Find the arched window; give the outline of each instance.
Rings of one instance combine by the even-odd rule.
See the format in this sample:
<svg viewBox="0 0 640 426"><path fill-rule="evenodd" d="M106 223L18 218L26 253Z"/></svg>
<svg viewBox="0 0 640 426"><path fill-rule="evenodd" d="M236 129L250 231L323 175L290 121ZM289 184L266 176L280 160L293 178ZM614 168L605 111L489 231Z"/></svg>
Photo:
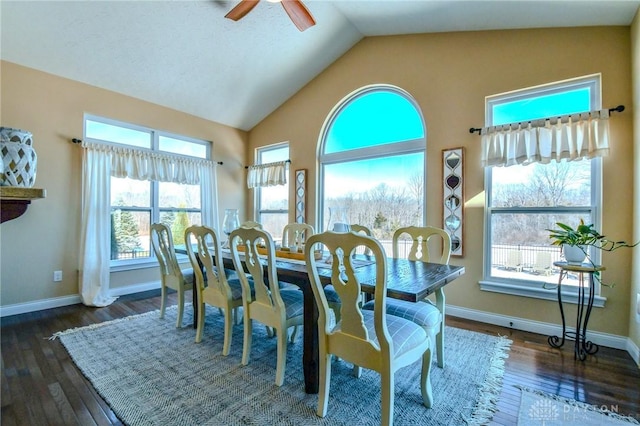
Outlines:
<svg viewBox="0 0 640 426"><path fill-rule="evenodd" d="M425 224L424 202L425 194L426 134L424 122L420 109L412 96L400 88L388 85L365 86L350 94L337 104L327 118L321 132L318 152L320 168L318 229L325 230L329 219L329 208L343 208L348 222L368 226L378 238L387 239L400 226Z"/></svg>

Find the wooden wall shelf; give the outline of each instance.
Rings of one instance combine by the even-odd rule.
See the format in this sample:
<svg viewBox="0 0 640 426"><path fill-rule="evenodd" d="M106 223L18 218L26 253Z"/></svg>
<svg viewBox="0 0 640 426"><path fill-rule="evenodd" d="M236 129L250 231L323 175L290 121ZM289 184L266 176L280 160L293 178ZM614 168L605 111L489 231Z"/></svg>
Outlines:
<svg viewBox="0 0 640 426"><path fill-rule="evenodd" d="M24 214L32 200L46 197L46 190L39 188L9 187L11 186L0 186L0 209L1 223L14 219Z"/></svg>

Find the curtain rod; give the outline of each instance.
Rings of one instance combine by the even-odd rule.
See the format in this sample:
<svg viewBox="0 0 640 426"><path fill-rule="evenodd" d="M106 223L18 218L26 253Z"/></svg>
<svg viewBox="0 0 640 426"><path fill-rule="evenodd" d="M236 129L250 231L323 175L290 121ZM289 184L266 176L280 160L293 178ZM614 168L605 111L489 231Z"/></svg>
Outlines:
<svg viewBox="0 0 640 426"><path fill-rule="evenodd" d="M82 142L82 140L76 138L72 138L74 139L71 139L71 142L75 144L81 144ZM223 165L224 163L221 161L220 161L215 162L219 165Z"/></svg>
<svg viewBox="0 0 640 426"><path fill-rule="evenodd" d="M266 166L270 164L273 164L271 163L264 163L266 164L261 164L258 166ZM283 161L286 163L291 163L291 160L289 159ZM251 166L246 166L243 168L247 169ZM279 162L275 162L273 163L277 163Z"/></svg>
<svg viewBox="0 0 640 426"><path fill-rule="evenodd" d="M621 112L625 110L625 106L623 105L618 105L617 107L608 109L609 112ZM473 127L469 129L469 133L473 133L478 132L478 135L482 134L481 133L482 128L473 128ZM505 126L509 125L518 124L518 125L522 123L523 122L520 122L516 123L504 124ZM546 121L550 120L552 118L545 118L547 119L543 119ZM531 123L531 121L527 121L526 123ZM570 114L568 115L572 115L574 114Z"/></svg>

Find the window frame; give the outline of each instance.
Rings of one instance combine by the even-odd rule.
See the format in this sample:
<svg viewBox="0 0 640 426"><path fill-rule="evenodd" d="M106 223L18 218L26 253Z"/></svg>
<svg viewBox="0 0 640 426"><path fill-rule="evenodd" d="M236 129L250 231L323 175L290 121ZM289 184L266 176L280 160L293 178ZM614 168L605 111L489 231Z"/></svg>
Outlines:
<svg viewBox="0 0 640 426"><path fill-rule="evenodd" d="M591 183L590 206L526 207L492 207L492 167L486 167L484 172L485 180L485 197L483 255L483 278L479 283L482 290L548 300L557 301L557 290L541 288L540 282L491 276L492 230L492 219L494 215L505 214L567 214L584 213L597 228L601 228L602 214L602 158L580 161L590 161L591 177ZM601 89L601 74L594 74L573 79L565 80L496 95L485 97L485 126L493 125L493 110L496 105L510 102L560 93L581 88L590 88L590 110L596 110L601 109L602 100ZM578 289L570 286L562 286L563 301L571 303L578 303ZM601 290L600 284L596 282L594 287L595 293L594 307L603 307L606 299L600 295ZM591 250L590 255L596 264L601 261L601 253L597 250Z"/></svg>
<svg viewBox="0 0 640 426"><path fill-rule="evenodd" d="M317 201L316 214L316 230L323 230L325 222L324 214L325 206L325 190L324 186L325 176L325 169L327 165L387 157L419 153L423 153L423 199L422 220L423 224L427 223L426 193L427 183L427 151L426 147L427 133L427 128L421 108L413 96L406 91L396 86L384 84L374 84L357 89L338 102L330 112L321 130L316 157L318 161ZM328 153L324 154L328 134L334 123L342 111L359 98L378 91L393 92L404 98L411 103L420 116L424 133L424 137L397 142L382 144L361 148Z"/></svg>
<svg viewBox="0 0 640 426"><path fill-rule="evenodd" d="M151 151L179 157L190 158L211 159L212 148L213 142L186 136L131 123L90 114L84 114L83 123L83 134L85 140L99 143L125 147L137 150ZM108 140L94 138L87 136L87 120L127 129L148 133L150 138L150 144L149 148ZM150 187L150 207L132 206L116 206L110 205L110 214L115 210L135 212L150 212L150 223L157 223L160 219L160 215L164 212L172 212L177 213L183 210L187 213L202 213L202 199L199 208L192 208L160 207L159 181L149 181ZM128 259L110 259L110 271L114 272L155 267L158 263L149 240L149 257ZM205 157L197 157L159 149L161 136L193 144L205 146ZM178 255L179 261L186 261L187 257L183 255Z"/></svg>

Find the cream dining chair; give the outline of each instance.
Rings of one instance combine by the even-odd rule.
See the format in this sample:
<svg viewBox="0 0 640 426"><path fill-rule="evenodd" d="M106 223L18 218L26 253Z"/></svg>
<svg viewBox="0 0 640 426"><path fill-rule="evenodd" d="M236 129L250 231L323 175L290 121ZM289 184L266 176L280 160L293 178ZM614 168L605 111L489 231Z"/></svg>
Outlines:
<svg viewBox="0 0 640 426"><path fill-rule="evenodd" d="M442 287L435 292L435 305L429 298L416 303L395 299L389 299L386 308L386 312L412 321L424 328L432 342L432 347L437 347L437 363L440 368L444 367L445 304L445 295ZM448 264L451 252L451 237L445 230L431 226L423 227L410 226L397 229L393 236L393 258L400 258L400 244L404 235L409 235L411 243L408 254L406 256L409 260ZM435 240L440 240L441 252L432 254L430 244ZM374 301L369 301L362 307L369 310L374 309Z"/></svg>
<svg viewBox="0 0 640 426"><path fill-rule="evenodd" d="M296 246L302 248L308 238L315 233L313 226L303 223L289 223L283 228L282 247L287 247ZM324 287L325 294L335 317L336 322L340 322L340 309L341 305L340 298L331 285Z"/></svg>
<svg viewBox="0 0 640 426"><path fill-rule="evenodd" d="M368 236L373 237L373 233L372 233L371 229L366 226L358 224L352 224L350 225L351 231L358 233L361 233Z"/></svg>
<svg viewBox="0 0 640 426"><path fill-rule="evenodd" d="M370 237L374 237L374 235L370 228L366 226L358 224L351 224L350 227L352 232L360 233ZM363 254L370 255L370 251L365 250Z"/></svg>
<svg viewBox="0 0 640 426"><path fill-rule="evenodd" d="M242 285L244 329L244 336L242 364L247 365L249 361L252 342L252 320L257 320L269 328L275 329L277 340L277 363L275 384L280 387L283 383L286 359L288 329L303 324L303 294L299 291L280 291L275 261L275 247L271 234L259 228L245 228L241 227L230 234L231 250L234 265ZM266 249L266 259L262 261L262 257L258 252L258 245L263 245ZM254 295L251 291L249 276L251 276L254 283ZM238 245L244 246L242 256ZM269 283L277 283L270 287ZM265 266L267 277L265 281Z"/></svg>
<svg viewBox="0 0 640 426"><path fill-rule="evenodd" d="M301 248L304 243L305 243L307 238L315 233L313 226L305 223L289 223L284 226L283 231L281 243L281 247L293 247L293 246Z"/></svg>
<svg viewBox="0 0 640 426"><path fill-rule="evenodd" d="M431 342L424 329L411 321L385 313L386 304L389 300L386 295L386 255L380 243L373 238L351 232L347 233L327 232L310 237L305 248L305 257L315 299L319 309L318 328L319 350L319 389L317 415L324 418L327 413L331 373L331 359L334 355L357 366L356 376L362 367L377 371L380 375L381 403L381 425L393 425L394 409L394 379L396 370L422 360L420 387L424 406L431 407L433 402L430 378L431 364ZM352 259L352 253L363 247L370 250L376 262L375 305L372 311L362 310L359 303L361 288ZM318 271L318 265L312 250L317 243L330 253L332 263L331 282L342 300L342 320L333 326L329 320L329 308ZM368 403L363 399L363 406Z"/></svg>
<svg viewBox="0 0 640 426"><path fill-rule="evenodd" d="M178 296L178 311L176 327L181 327L183 319L185 299L184 292L193 288L193 268L181 269L176 257L171 231L167 226L161 223L156 223L151 225L151 235L152 245L155 255L159 262L161 277L161 299L160 318L164 318L167 298L167 287L176 291Z"/></svg>
<svg viewBox="0 0 640 426"><path fill-rule="evenodd" d="M261 223L254 221L249 220L244 222L239 226L242 228L256 228L263 229L263 225Z"/></svg>
<svg viewBox="0 0 640 426"><path fill-rule="evenodd" d="M196 282L195 289L197 297L198 310L197 327L195 343L201 342L204 328L206 310L205 304L218 308L222 311L224 318L224 341L222 355L229 355L232 338L233 327L234 323L232 313L242 306L242 288L238 277L228 278L222 262L222 253L220 240L214 230L205 226L191 226L185 230L185 242L195 241L195 249L191 243L186 244L188 254L195 274Z"/></svg>

